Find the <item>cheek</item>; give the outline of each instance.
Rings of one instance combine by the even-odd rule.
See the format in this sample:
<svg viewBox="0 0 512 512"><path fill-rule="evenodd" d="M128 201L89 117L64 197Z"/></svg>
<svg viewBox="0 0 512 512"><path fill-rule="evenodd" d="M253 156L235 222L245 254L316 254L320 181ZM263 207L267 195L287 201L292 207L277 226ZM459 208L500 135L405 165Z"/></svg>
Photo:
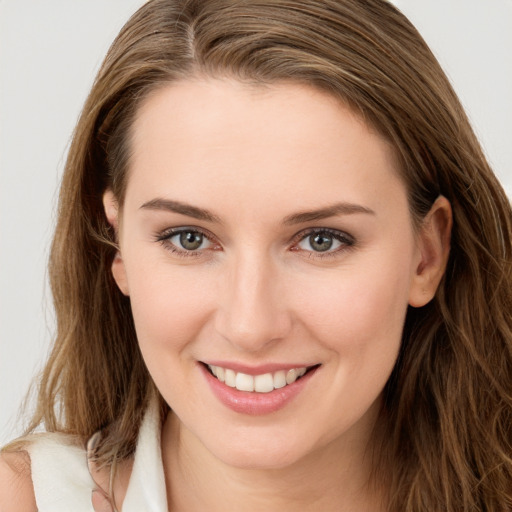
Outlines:
<svg viewBox="0 0 512 512"><path fill-rule="evenodd" d="M146 265L128 269L131 304L139 343L145 356L147 352L169 349L180 350L191 340L201 327L207 314L207 305L211 302L209 298L210 292L205 285L205 281L190 268L173 269L164 265L157 265L154 269Z"/></svg>
<svg viewBox="0 0 512 512"><path fill-rule="evenodd" d="M177 408L199 407L199 396L189 402L192 392L188 383L188 378L185 370L190 371L190 353L194 346L193 341L198 338L208 316L207 305L211 303L203 280L183 269L171 272L167 265L160 265L152 271L149 267L135 269L128 275L134 277L130 281L130 295L132 310L139 346L150 375L167 402L176 406L186 396L186 402Z"/></svg>
<svg viewBox="0 0 512 512"><path fill-rule="evenodd" d="M409 279L407 266L400 268L399 264L385 265L381 260L380 265L345 268L336 277L330 276L322 282L303 286L309 291L301 297L302 318L312 334L332 349L342 353L374 347L380 345L382 349L388 346L394 351L400 343L408 301Z"/></svg>
<svg viewBox="0 0 512 512"><path fill-rule="evenodd" d="M329 279L323 286L309 287L309 295L304 297L302 318L310 338L315 340L329 351L330 356L327 360L326 371L329 367L331 384L326 395L326 404L337 404L337 413L332 414L330 434L338 432L339 425L348 425L354 423L364 416L381 393L394 367L400 348L405 317L408 305L408 289L409 281L406 268L401 269L393 266L376 268L366 267L364 272L353 267L337 279ZM384 268L392 269L385 273Z"/></svg>

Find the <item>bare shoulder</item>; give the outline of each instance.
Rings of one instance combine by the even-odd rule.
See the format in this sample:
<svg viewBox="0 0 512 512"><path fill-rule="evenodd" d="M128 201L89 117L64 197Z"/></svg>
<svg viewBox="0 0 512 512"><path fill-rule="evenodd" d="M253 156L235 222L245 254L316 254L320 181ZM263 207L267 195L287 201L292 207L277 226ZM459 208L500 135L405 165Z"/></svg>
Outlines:
<svg viewBox="0 0 512 512"><path fill-rule="evenodd" d="M0 452L0 512L37 512L37 509L31 476L30 463L30 458L27 452Z"/></svg>

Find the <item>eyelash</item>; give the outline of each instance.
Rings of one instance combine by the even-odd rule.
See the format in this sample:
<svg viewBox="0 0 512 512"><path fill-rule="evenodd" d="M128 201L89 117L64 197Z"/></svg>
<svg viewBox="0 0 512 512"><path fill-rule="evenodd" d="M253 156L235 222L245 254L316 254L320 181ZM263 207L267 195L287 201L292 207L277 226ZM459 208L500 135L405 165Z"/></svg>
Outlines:
<svg viewBox="0 0 512 512"><path fill-rule="evenodd" d="M352 249L356 242L352 236L345 232L329 228L311 228L300 232L292 238L291 243L293 244L290 250L294 251L308 253L308 258L330 258L334 257L340 253ZM219 245L214 242L214 237L208 232L202 229L195 227L180 227L168 229L155 235L156 241L162 244L166 250L180 257L201 257L207 249L191 250L181 249L169 241L172 237L185 233L192 233L200 235L214 246L214 250L218 250ZM310 237L319 234L327 234L341 244L336 250L317 251L302 250L296 246L301 242L306 240Z"/></svg>
<svg viewBox="0 0 512 512"><path fill-rule="evenodd" d="M296 246L301 242L306 240L313 235L323 235L327 234L340 243L339 247L333 250L326 250L325 252L319 251L309 251L305 250L301 251L308 254L308 258L318 258L322 259L335 257L341 253L345 252L353 248L356 242L352 236L345 232L329 228L310 228L297 234L292 240L293 244L292 249L294 251L300 251L300 249Z"/></svg>
<svg viewBox="0 0 512 512"><path fill-rule="evenodd" d="M156 241L162 244L166 250L168 250L172 253L180 257L199 257L203 255L203 250L191 250L181 249L171 242L170 239L178 235L185 233L191 233L200 234L205 239L214 245L219 246L212 241L214 237L211 234L204 230L196 227L185 227L172 228L156 234Z"/></svg>

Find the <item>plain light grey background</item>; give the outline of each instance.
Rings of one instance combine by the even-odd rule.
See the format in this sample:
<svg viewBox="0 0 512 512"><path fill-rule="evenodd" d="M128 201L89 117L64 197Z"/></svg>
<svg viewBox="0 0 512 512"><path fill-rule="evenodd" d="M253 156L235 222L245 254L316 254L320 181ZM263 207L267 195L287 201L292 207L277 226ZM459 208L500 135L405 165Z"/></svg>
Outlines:
<svg viewBox="0 0 512 512"><path fill-rule="evenodd" d="M96 71L109 45L122 25L144 0L134 0L0 0L0 445L20 433L22 424L17 418L18 408L31 380L44 362L52 336L53 318L45 268L51 236L58 185L71 133ZM394 0L396 4L410 17L435 52L450 77L470 116L492 164L510 196L512 188L512 0Z"/></svg>

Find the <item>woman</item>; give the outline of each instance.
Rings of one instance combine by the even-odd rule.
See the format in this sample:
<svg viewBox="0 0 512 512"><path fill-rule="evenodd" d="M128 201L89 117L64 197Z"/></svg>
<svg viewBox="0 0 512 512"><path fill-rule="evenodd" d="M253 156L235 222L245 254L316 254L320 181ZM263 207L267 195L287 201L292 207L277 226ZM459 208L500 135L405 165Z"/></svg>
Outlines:
<svg viewBox="0 0 512 512"><path fill-rule="evenodd" d="M397 10L382 0L235 2L231 0L191 1L155 0L142 7L119 34L101 68L75 132L62 185L58 223L51 254L50 272L58 323L55 345L41 380L38 406L26 438L6 448L1 469L3 506L10 510L91 510L154 510L383 510L507 511L512 504L511 417L511 213L508 201L484 157L462 109L443 72L417 32ZM49 433L39 438L29 435L41 423Z"/></svg>

